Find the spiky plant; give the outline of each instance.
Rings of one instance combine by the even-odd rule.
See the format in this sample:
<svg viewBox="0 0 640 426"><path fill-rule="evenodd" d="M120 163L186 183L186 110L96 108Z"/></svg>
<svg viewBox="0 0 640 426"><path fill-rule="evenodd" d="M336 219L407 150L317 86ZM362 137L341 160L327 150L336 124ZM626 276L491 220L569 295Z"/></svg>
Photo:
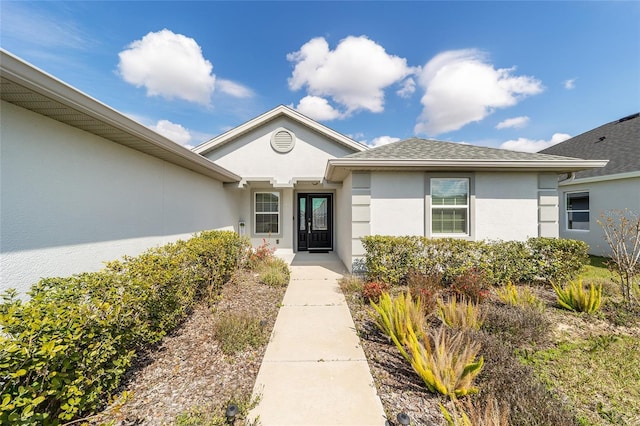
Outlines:
<svg viewBox="0 0 640 426"><path fill-rule="evenodd" d="M480 372L484 364L483 356L476 358L480 348L478 343L472 342L461 333L452 333L443 326L436 331L425 335L421 342L412 330L409 330L408 345L411 356L410 362L413 368L422 379L429 391L452 397L462 396L478 392L478 388L472 385L473 380Z"/></svg>
<svg viewBox="0 0 640 426"><path fill-rule="evenodd" d="M558 304L565 309L577 312L594 313L599 309L602 303L602 284L597 285L590 283L588 292L583 285L582 278L575 281L570 281L563 287L552 283L553 288L556 293Z"/></svg>
<svg viewBox="0 0 640 426"><path fill-rule="evenodd" d="M422 311L420 298L413 299L410 293L401 293L393 299L387 292L383 292L377 304L372 301L371 306L375 309L374 320L379 329L392 340L404 358L408 360L410 359L405 347L408 342L408 336L410 332L418 336L423 336L425 319Z"/></svg>
<svg viewBox="0 0 640 426"><path fill-rule="evenodd" d="M483 323L485 315L476 304L463 298L459 303L455 298L451 298L447 301L440 299L436 302L438 307L437 311L442 323L452 328L463 329L472 329L479 330Z"/></svg>
<svg viewBox="0 0 640 426"><path fill-rule="evenodd" d="M496 293L501 301L508 305L524 307L532 307L540 309L544 306L538 297L528 288L519 288L510 282L508 282L505 286L496 289Z"/></svg>

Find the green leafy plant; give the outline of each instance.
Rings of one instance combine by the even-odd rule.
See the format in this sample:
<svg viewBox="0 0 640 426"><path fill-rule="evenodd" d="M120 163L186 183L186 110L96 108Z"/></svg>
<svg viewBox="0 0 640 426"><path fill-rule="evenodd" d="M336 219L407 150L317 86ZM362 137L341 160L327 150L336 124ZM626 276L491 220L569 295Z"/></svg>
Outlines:
<svg viewBox="0 0 640 426"><path fill-rule="evenodd" d="M551 283L557 296L557 301L560 306L568 310L579 312L592 313L596 312L600 307L602 303L602 284L597 286L591 282L588 292L584 287L581 279L571 281L564 287Z"/></svg>
<svg viewBox="0 0 640 426"><path fill-rule="evenodd" d="M473 329L478 330L482 326L484 319L484 315L477 304L463 298L459 301L455 298L450 298L446 302L440 298L437 302L438 310L437 308L438 316L443 323L449 327L459 329Z"/></svg>
<svg viewBox="0 0 640 426"><path fill-rule="evenodd" d="M544 307L542 302L529 288L523 287L519 288L509 281L505 286L496 289L496 294L501 301L508 305L522 307L531 307L541 309Z"/></svg>
<svg viewBox="0 0 640 426"><path fill-rule="evenodd" d="M28 301L19 300L15 291L3 293L0 311L0 424L41 425L58 424L90 413L116 389L132 360L141 349L160 340L186 317L198 298L210 290L216 292L238 266L248 243L233 232L208 231L195 235L192 239L150 249L138 256L107 263L105 270L62 278L44 278L30 289Z"/></svg>
<svg viewBox="0 0 640 426"><path fill-rule="evenodd" d="M374 309L374 320L379 329L392 340L401 354L405 359L410 360L409 355L405 348L408 343L408 337L410 333L416 336L423 336L425 319L422 311L420 298L413 299L410 293L401 293L393 299L387 292L383 292L380 297L379 303L371 302L371 305Z"/></svg>
<svg viewBox="0 0 640 426"><path fill-rule="evenodd" d="M474 379L482 370L484 363L483 356L477 357L480 348L479 344L472 342L461 333L452 333L447 331L445 327L440 327L437 331L426 334L421 341L411 329L408 330L408 346L410 354L410 362L413 368L423 381L429 391L452 397L457 397L479 392L478 388L472 385Z"/></svg>

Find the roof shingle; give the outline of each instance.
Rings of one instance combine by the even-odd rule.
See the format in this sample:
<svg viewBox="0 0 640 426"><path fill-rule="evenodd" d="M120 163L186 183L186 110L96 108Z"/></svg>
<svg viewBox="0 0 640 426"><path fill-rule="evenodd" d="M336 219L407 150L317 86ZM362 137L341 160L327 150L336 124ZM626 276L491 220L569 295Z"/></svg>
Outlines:
<svg viewBox="0 0 640 426"><path fill-rule="evenodd" d="M608 164L603 168L593 169L577 172L575 178L585 178L640 171L640 112L608 123L539 152L546 154L575 156L585 159L609 159Z"/></svg>

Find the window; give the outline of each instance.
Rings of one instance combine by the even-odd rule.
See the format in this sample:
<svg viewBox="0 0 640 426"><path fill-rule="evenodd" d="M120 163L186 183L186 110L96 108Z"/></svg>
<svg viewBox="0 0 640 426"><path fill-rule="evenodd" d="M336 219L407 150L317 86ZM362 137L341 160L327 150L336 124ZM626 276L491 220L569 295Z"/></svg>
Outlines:
<svg viewBox="0 0 640 426"><path fill-rule="evenodd" d="M458 234L469 235L469 179L465 178L432 178L430 182L431 188L431 234Z"/></svg>
<svg viewBox="0 0 640 426"><path fill-rule="evenodd" d="M590 213L589 208L589 193L587 192L566 193L567 230L589 230Z"/></svg>
<svg viewBox="0 0 640 426"><path fill-rule="evenodd" d="M277 192L257 192L254 194L255 206L254 210L255 214L255 234L279 234L279 204L280 194Z"/></svg>

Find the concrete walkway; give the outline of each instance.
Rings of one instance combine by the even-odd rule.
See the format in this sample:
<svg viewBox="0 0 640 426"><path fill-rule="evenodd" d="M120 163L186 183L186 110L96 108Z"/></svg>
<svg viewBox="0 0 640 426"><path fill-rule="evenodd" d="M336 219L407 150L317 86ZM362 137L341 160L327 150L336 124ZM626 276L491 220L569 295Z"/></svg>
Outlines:
<svg viewBox="0 0 640 426"><path fill-rule="evenodd" d="M302 253L295 256L291 262L291 280L278 315L275 326L257 377L254 394L261 397L258 405L250 414L250 419L258 419L261 425L267 426L280 425L385 425L385 416L363 351L360 346L351 315L337 281L346 271L341 261L333 254L312 254Z"/></svg>

